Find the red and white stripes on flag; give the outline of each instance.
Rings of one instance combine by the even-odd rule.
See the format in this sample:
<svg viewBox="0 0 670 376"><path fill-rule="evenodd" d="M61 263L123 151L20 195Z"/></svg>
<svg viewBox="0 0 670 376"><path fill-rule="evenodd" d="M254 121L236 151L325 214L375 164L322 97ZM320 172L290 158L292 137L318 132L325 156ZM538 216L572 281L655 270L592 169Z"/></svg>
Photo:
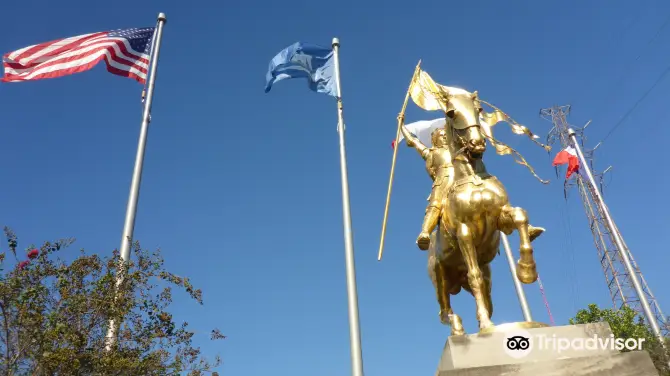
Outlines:
<svg viewBox="0 0 670 376"><path fill-rule="evenodd" d="M121 76L132 78L143 84L145 83L149 66L151 43L155 28L135 28L93 33L76 36L30 46L3 55L4 76L2 82L16 82L60 77L86 71L92 68L101 60L105 60L108 72Z"/></svg>
<svg viewBox="0 0 670 376"><path fill-rule="evenodd" d="M563 150L558 153L554 159L552 165L555 166L566 164L569 164L566 172L566 179L569 179L571 175L579 170L579 160L576 151L573 146L568 146Z"/></svg>

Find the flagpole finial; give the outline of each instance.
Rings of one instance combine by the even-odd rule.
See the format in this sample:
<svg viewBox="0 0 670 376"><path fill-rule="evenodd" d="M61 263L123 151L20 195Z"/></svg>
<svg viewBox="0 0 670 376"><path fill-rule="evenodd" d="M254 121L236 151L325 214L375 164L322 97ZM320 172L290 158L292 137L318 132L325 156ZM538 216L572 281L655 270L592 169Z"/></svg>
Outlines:
<svg viewBox="0 0 670 376"><path fill-rule="evenodd" d="M568 129L568 134L571 135L576 134L576 132L571 128Z"/></svg>
<svg viewBox="0 0 670 376"><path fill-rule="evenodd" d="M335 47L339 47L339 39L337 38L333 38L332 42L332 46Z"/></svg>
<svg viewBox="0 0 670 376"><path fill-rule="evenodd" d="M158 21L163 21L165 24L167 20L165 13L161 12L158 15Z"/></svg>

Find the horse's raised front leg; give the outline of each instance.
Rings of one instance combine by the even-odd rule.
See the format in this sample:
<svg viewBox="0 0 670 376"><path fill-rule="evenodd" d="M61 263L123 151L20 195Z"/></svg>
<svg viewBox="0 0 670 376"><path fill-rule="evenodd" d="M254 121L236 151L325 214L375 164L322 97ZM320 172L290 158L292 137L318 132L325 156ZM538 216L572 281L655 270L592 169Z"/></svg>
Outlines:
<svg viewBox="0 0 670 376"><path fill-rule="evenodd" d="M483 274L479 266L472 232L466 224L460 223L457 227L457 236L460 248L468 271L467 274L468 282L476 303L477 318L479 322L480 330L488 328L493 326L487 305L485 292L486 288Z"/></svg>
<svg viewBox="0 0 670 376"><path fill-rule="evenodd" d="M499 230L509 235L512 229L516 228L519 234L520 240L520 258L517 264L517 268L516 272L517 276L522 283L527 284L533 283L537 280L538 276L536 265L533 255L533 248L531 242L537 235L531 239L529 228L529 220L526 212L523 208L506 205L502 211L499 223Z"/></svg>

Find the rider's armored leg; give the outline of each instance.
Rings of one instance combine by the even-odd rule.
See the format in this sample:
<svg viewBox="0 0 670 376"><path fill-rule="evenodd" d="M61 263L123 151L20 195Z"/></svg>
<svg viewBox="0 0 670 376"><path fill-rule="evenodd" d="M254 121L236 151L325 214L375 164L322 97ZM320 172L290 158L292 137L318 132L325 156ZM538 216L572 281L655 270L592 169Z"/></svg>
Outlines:
<svg viewBox="0 0 670 376"><path fill-rule="evenodd" d="M431 205L427 207L426 212L422 226L420 234L417 239L417 243L418 247L422 250L427 250L430 245L430 235L433 230L436 226L439 218L440 212L439 208Z"/></svg>

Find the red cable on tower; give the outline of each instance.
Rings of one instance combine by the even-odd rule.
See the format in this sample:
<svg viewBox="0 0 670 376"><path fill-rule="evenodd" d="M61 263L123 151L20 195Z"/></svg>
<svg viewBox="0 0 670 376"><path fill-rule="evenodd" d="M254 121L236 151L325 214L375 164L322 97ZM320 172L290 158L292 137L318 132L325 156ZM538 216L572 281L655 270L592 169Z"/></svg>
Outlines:
<svg viewBox="0 0 670 376"><path fill-rule="evenodd" d="M548 301L546 297L545 293L539 274L538 275L538 282L540 290L541 293L549 316L550 322L552 326L556 326L552 315L551 312Z"/></svg>

